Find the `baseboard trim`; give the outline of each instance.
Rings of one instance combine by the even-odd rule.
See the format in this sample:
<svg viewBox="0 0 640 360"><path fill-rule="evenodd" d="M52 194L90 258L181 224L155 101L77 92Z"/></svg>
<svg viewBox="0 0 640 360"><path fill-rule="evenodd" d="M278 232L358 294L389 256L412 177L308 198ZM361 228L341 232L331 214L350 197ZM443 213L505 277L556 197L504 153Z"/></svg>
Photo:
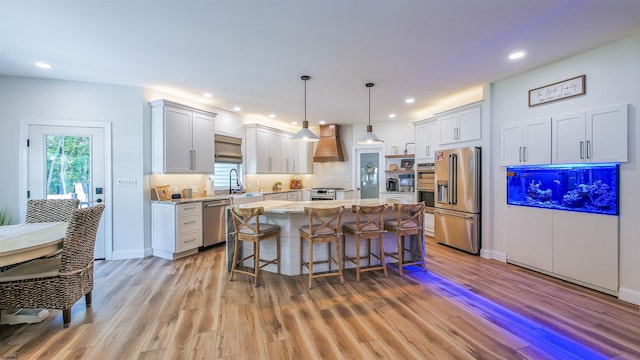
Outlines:
<svg viewBox="0 0 640 360"><path fill-rule="evenodd" d="M138 249L134 250L118 251L113 252L112 256L112 260L121 260L137 258L143 258L151 255L150 251L146 250Z"/></svg>
<svg viewBox="0 0 640 360"><path fill-rule="evenodd" d="M632 289L621 287L620 286L618 294L618 298L623 301L625 301L640 306L640 291Z"/></svg>
<svg viewBox="0 0 640 360"><path fill-rule="evenodd" d="M491 259L506 263L507 261L506 253L501 252L493 250L489 250L481 249L480 253L480 257L488 259Z"/></svg>

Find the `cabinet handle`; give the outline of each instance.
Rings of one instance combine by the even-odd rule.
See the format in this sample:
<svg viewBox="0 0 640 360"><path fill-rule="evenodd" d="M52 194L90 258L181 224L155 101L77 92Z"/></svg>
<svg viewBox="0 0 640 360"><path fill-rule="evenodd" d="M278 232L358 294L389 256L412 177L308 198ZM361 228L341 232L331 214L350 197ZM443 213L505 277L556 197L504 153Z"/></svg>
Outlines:
<svg viewBox="0 0 640 360"><path fill-rule="evenodd" d="M519 162L522 162L522 147L519 147Z"/></svg>
<svg viewBox="0 0 640 360"><path fill-rule="evenodd" d="M460 131L461 133L459 126L457 129L457 140L461 139L460 138Z"/></svg>
<svg viewBox="0 0 640 360"><path fill-rule="evenodd" d="M192 242L197 240L196 238L192 238L194 239L184 240L184 243L187 243Z"/></svg>
<svg viewBox="0 0 640 360"><path fill-rule="evenodd" d="M194 170L195 170L195 150L192 150L191 153L191 169Z"/></svg>
<svg viewBox="0 0 640 360"><path fill-rule="evenodd" d="M522 156L523 162L526 162L526 147L527 146L523 147Z"/></svg>
<svg viewBox="0 0 640 360"><path fill-rule="evenodd" d="M184 225L193 224L197 222L198 221L189 221L191 222L186 222L182 224Z"/></svg>
<svg viewBox="0 0 640 360"><path fill-rule="evenodd" d="M187 207L183 208L183 211L189 210L196 209L196 206L192 206L194 207Z"/></svg>
<svg viewBox="0 0 640 360"><path fill-rule="evenodd" d="M269 161L268 170L271 171L272 171L272 159L273 158L269 157Z"/></svg>
<svg viewBox="0 0 640 360"><path fill-rule="evenodd" d="M426 152L425 156L429 157L429 152L430 152L429 150L430 146L428 145L426 146L425 147L425 152Z"/></svg>
<svg viewBox="0 0 640 360"><path fill-rule="evenodd" d="M294 158L293 163L293 167L292 171L293 170L292 172L297 172L296 169L296 162Z"/></svg>
<svg viewBox="0 0 640 360"><path fill-rule="evenodd" d="M589 160L590 159L592 154L589 153L592 151L590 144L591 142L588 140L587 139L586 146L586 156Z"/></svg>
<svg viewBox="0 0 640 360"><path fill-rule="evenodd" d="M580 158L583 159L584 159L584 141L580 141Z"/></svg>

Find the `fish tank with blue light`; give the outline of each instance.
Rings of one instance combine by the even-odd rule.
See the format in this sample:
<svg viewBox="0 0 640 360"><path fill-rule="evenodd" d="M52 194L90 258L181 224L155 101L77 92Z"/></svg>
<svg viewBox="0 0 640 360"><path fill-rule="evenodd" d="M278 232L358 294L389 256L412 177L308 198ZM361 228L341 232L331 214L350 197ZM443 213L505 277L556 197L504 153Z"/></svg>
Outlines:
<svg viewBox="0 0 640 360"><path fill-rule="evenodd" d="M564 165L523 166L515 166L507 167L507 201L508 205L524 206L611 215L618 215L618 194L619 164L566 164Z"/></svg>

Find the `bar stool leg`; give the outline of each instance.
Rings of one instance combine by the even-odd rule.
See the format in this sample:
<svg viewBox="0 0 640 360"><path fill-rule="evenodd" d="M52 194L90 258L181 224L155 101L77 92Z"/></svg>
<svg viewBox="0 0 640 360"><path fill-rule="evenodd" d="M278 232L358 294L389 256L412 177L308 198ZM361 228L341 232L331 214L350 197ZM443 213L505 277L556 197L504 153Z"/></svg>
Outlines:
<svg viewBox="0 0 640 360"><path fill-rule="evenodd" d="M281 242L280 235L280 231L278 231L276 236L276 246L277 246L276 250L277 264L277 273L280 274L281 272L281 261L280 263L281 255L281 248L280 246Z"/></svg>
<svg viewBox="0 0 640 360"><path fill-rule="evenodd" d="M358 235L355 236L356 240L356 268L357 282L360 282L360 236Z"/></svg>
<svg viewBox="0 0 640 360"><path fill-rule="evenodd" d="M398 260L399 274L401 276L403 276L403 267L404 247L404 239L402 235L398 232L397 233Z"/></svg>
<svg viewBox="0 0 640 360"><path fill-rule="evenodd" d="M344 284L343 267L341 260L340 261L341 257L340 240L336 238L335 240L336 244L336 257L340 280L340 284Z"/></svg>
<svg viewBox="0 0 640 360"><path fill-rule="evenodd" d="M254 242L254 287L258 287L258 281L260 266L259 262L260 256L260 241L258 240Z"/></svg>
<svg viewBox="0 0 640 360"><path fill-rule="evenodd" d="M309 289L312 287L313 277L313 242L312 240L309 244Z"/></svg>
<svg viewBox="0 0 640 360"><path fill-rule="evenodd" d="M386 261L384 249L384 239L382 234L379 235L380 256L380 260L382 264L384 275L386 277L388 277L388 273L386 263Z"/></svg>
<svg viewBox="0 0 640 360"><path fill-rule="evenodd" d="M233 278L234 272L237 267L238 257L239 243L240 241L236 235L236 238L234 244L234 251L232 259L231 273L229 279L229 281L233 281Z"/></svg>
<svg viewBox="0 0 640 360"><path fill-rule="evenodd" d="M300 258L300 264L299 271L301 275L303 271L303 263L304 265L303 256L303 237L301 233L299 240L300 240L299 243L300 250L299 251L300 255L299 260Z"/></svg>

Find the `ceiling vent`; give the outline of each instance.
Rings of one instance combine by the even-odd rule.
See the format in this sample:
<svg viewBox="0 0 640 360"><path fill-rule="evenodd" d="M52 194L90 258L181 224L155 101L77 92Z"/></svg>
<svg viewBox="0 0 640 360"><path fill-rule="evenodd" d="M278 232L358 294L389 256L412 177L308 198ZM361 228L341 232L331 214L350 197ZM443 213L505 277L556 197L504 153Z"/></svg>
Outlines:
<svg viewBox="0 0 640 360"><path fill-rule="evenodd" d="M336 124L330 124L326 125L320 125L320 138L313 159L314 162L328 162L345 161L340 135L340 127Z"/></svg>

